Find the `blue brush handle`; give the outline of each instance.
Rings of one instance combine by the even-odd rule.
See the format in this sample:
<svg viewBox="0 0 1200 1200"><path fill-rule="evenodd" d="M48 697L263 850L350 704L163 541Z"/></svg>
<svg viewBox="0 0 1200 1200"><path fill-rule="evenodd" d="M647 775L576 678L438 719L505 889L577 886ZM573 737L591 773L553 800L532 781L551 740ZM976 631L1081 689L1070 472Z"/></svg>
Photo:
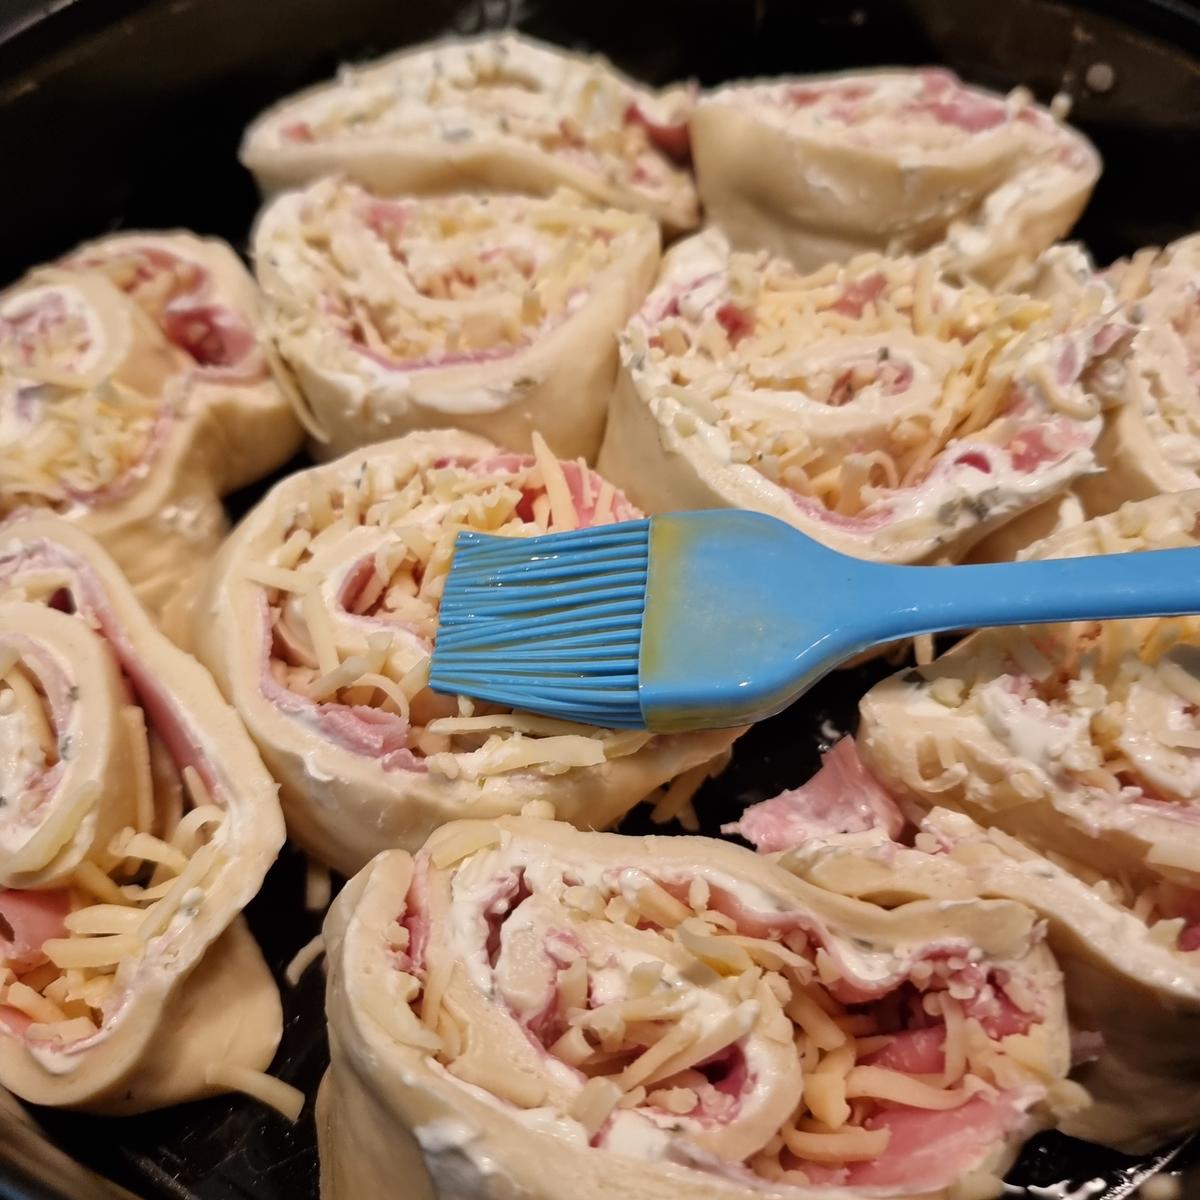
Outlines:
<svg viewBox="0 0 1200 1200"><path fill-rule="evenodd" d="M857 559L829 549L772 517L736 510L671 514L651 518L650 569L639 669L639 699L646 726L662 731L717 727L737 713L757 718L776 712L836 665L874 646L921 634L991 626L1200 613L1200 548L975 566L896 566Z"/></svg>
<svg viewBox="0 0 1200 1200"><path fill-rule="evenodd" d="M1200 612L1200 558L1195 547L1068 559L950 567L882 567L865 574L879 576L873 585L885 587L897 637L972 627L1114 618L1181 615Z"/></svg>

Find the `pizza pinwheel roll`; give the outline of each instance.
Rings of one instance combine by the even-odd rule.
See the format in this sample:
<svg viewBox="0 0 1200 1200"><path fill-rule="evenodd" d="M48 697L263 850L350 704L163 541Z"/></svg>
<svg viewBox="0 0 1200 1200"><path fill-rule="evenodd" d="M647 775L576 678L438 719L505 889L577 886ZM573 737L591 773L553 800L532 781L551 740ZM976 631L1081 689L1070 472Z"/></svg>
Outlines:
<svg viewBox="0 0 1200 1200"><path fill-rule="evenodd" d="M1047 922L1047 940L1064 973L1077 1077L1093 1103L1059 1112L1059 1126L1072 1135L1140 1154L1200 1123L1200 954L1200 908L1169 917L1126 876L1111 877L1076 860L1067 871L1058 855L1043 856L997 828L985 829L963 813L937 807L909 821L887 788L862 763L853 739L844 737L824 758L820 770L806 784L750 807L723 832L739 834L784 866L817 886L891 907L917 899L960 901L976 897L1022 901Z"/></svg>
<svg viewBox="0 0 1200 1200"><path fill-rule="evenodd" d="M1121 881L1091 871L1083 879L997 829L984 829L964 814L935 807L906 835L908 846L882 839L873 847L840 845L837 838L811 844L784 857L787 866L809 881L832 890L891 906L919 899L954 901L977 897L1017 899L1033 908L1047 923L1047 939L1063 972L1073 1035L1074 1076L1090 1095L1092 1104L1060 1116L1059 1126L1071 1135L1140 1154L1195 1127L1200 1116L1200 956L1176 942L1182 919L1158 916Z"/></svg>
<svg viewBox="0 0 1200 1200"><path fill-rule="evenodd" d="M0 514L28 506L47 508L79 524L98 539L130 578L144 604L158 610L182 577L212 554L226 524L219 496L256 479L288 459L299 446L301 430L288 400L275 382L258 339L258 290L229 247L185 234L128 234L86 244L54 267L38 269L0 295Z"/></svg>
<svg viewBox="0 0 1200 1200"><path fill-rule="evenodd" d="M640 516L613 487L578 462L558 462L538 438L534 456L511 455L472 435L441 430L370 447L284 480L246 517L225 544L194 608L192 646L241 714L280 787L290 833L307 851L349 875L384 848L417 849L436 826L463 816L487 818L517 811L530 798L549 800L561 819L593 829L612 824L656 787L723 754L740 731L659 736L576 725L435 694L426 685L439 601L457 533L465 528L515 537L600 524Z"/></svg>
<svg viewBox="0 0 1200 1200"><path fill-rule="evenodd" d="M418 1195L554 1197L569 1178L576 1195L738 1197L757 1190L769 1195L912 1197L993 1194L1020 1141L1047 1118L1062 1089L1069 1054L1060 976L1030 910L1008 901L917 902L892 911L818 889L745 849L714 840L586 833L529 815L445 825L418 855L383 853L343 890L326 923L330 976L327 998L332 1064L318 1107L324 1200L367 1196L402 1169Z"/></svg>
<svg viewBox="0 0 1200 1200"><path fill-rule="evenodd" d="M1178 920L1178 945L1188 951L1200 946L1200 737L1194 714L1200 703L1200 619L1185 617L980 631L929 666L901 673L876 686L861 703L860 747L867 765L899 799L919 807L941 806L965 812L985 825L997 827L1089 877L1095 872L1134 889L1137 905L1153 919ZM1026 557L1051 558L1197 545L1200 491L1135 502L1036 544Z"/></svg>
<svg viewBox="0 0 1200 1200"><path fill-rule="evenodd" d="M770 249L806 271L865 252L912 253L933 248L949 271L995 282L1037 255L1072 228L1101 173L1099 156L1088 140L1037 105L1023 88L1004 97L966 86L947 70L892 70L729 85L706 95L694 110L689 124L699 189L707 214L742 249Z"/></svg>
<svg viewBox="0 0 1200 1200"><path fill-rule="evenodd" d="M1092 448L1101 426L1100 410L1121 388L1129 328L1103 311L947 284L932 259L864 257L805 276L781 260L731 251L725 237L714 229L669 250L655 289L621 336L621 370L598 467L646 511L741 506L775 515L835 549L880 561L911 562L961 553L991 529L1060 492L1094 465Z"/></svg>
<svg viewBox="0 0 1200 1200"><path fill-rule="evenodd" d="M566 191L548 199L514 196L379 199L353 183L324 179L305 190L277 198L260 218L255 238L256 268L268 302L270 333L303 390L326 453L337 453L422 428L453 426L484 435L511 449L529 450L534 429L563 457L596 456L618 368L616 334L641 303L652 283L659 256L658 227L644 216L590 206Z"/></svg>
<svg viewBox="0 0 1200 1200"><path fill-rule="evenodd" d="M247 130L240 156L265 191L294 186L327 174L343 174L385 194L488 191L548 194L565 185L602 204L648 213L670 231L688 230L698 224L698 206L692 178L685 166L689 152L687 122L693 99L692 88L681 86L658 92L625 78L601 58L577 55L510 33L424 45L361 67L344 67L336 80L280 102L261 115Z"/></svg>
<svg viewBox="0 0 1200 1200"><path fill-rule="evenodd" d="M282 844L284 831L275 788L245 730L204 669L156 631L117 568L86 533L54 516L29 515L0 524L0 960L0 1084L28 1101L108 1112L134 1112L245 1085L251 1090L272 1057L282 1031L277 987L240 916Z"/></svg>
<svg viewBox="0 0 1200 1200"><path fill-rule="evenodd" d="M1196 418L1200 399L1200 234L1172 244L1161 251L1149 249L1111 267L1102 277L1137 328L1133 343L1126 401L1110 413L1096 452L1105 470L1084 482L1080 492L1092 513L1109 512L1124 502L1200 487L1200 421Z"/></svg>

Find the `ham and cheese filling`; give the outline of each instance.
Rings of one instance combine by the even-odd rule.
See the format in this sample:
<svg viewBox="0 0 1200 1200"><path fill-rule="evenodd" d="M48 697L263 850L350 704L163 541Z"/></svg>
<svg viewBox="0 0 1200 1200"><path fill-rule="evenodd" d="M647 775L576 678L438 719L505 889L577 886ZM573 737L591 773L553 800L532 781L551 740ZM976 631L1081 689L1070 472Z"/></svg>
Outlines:
<svg viewBox="0 0 1200 1200"><path fill-rule="evenodd" d="M1089 142L1018 88L1005 97L970 87L942 68L794 79L724 87L702 101L692 122L700 192L717 223L745 224L756 209L759 221L775 220L777 232L766 229L761 243L780 250L790 240L800 265L816 267L820 248L854 247L906 254L933 248L948 269L989 279L1001 278L1015 262L1036 256L1072 226L1099 176L1101 160ZM770 147L789 156L784 166L771 165L771 187L737 170L737 149L727 139L754 137L755 125L768 132L771 142L751 142L757 152Z"/></svg>
<svg viewBox="0 0 1200 1200"><path fill-rule="evenodd" d="M213 768L167 692L134 651L91 568L68 551L46 542L8 547L0 562L0 1034L23 1038L33 1054L80 1054L112 1029L139 974L172 957L172 943L206 901L207 888L224 861L225 819Z"/></svg>
<svg viewBox="0 0 1200 1200"><path fill-rule="evenodd" d="M260 587L264 627L262 693L283 712L344 748L378 759L386 771L430 771L452 779L472 780L514 770L555 774L634 753L648 742L649 734L598 730L434 694L426 685L440 597L459 530L472 530L517 537L604 524L640 515L611 486L580 462L558 462L536 436L534 456L505 455L476 460L440 459L422 465L414 459L379 458L341 471L313 470L307 497L286 514L269 560L245 563L244 577Z"/></svg>
<svg viewBox="0 0 1200 1200"><path fill-rule="evenodd" d="M886 680L864 698L861 742L868 764L888 787L924 807L935 804L962 809L985 824L996 824L1113 896L1150 924L1153 935L1189 951L1200 947L1200 722L1200 620L1191 616L983 631L927 667ZM1027 555L1042 558L1195 546L1199 497L1195 492L1132 504L1035 545Z"/></svg>
<svg viewBox="0 0 1200 1200"><path fill-rule="evenodd" d="M696 457L698 473L713 473L779 512L782 503L802 526L861 541L864 553L894 552L906 542L919 550L1033 505L1090 468L1102 405L1120 384L1125 330L1099 312L1063 314L1044 301L947 284L931 259L889 259L866 256L804 276L779 259L731 251L721 235L709 232L677 247L668 257L657 288L623 334L622 356L640 397L668 438Z"/></svg>
<svg viewBox="0 0 1200 1200"><path fill-rule="evenodd" d="M810 127L829 136L837 136L859 146L896 151L897 125L902 125L905 146L926 151L951 151L963 144L965 135L981 133L1020 122L1036 132L1058 131L1056 124L1032 104L1028 93L1017 91L1004 98L967 87L950 72L938 68L906 73L888 73L833 80L802 81L761 89L762 98L789 115L789 125ZM1078 147L1067 144L1057 157L1077 164L1080 158Z"/></svg>
<svg viewBox="0 0 1200 1200"><path fill-rule="evenodd" d="M1200 891L1168 879L1141 880L1126 872L1111 876L1078 857L1046 849L1043 859L1000 830L984 830L959 814L937 809L937 820L913 825L881 781L863 765L853 738L844 738L823 758L821 768L808 783L748 808L737 821L722 831L742 835L762 853L780 853L804 847L818 853L822 844L905 845L930 855L950 854L968 865L973 851L959 848L990 842L990 854L1004 854L1015 861L1051 863L1088 885L1100 898L1132 915L1145 926L1152 942L1186 953L1200 950ZM1049 705L1028 716L1043 722L1050 740L1067 723ZM939 703L947 706L958 687L948 676L938 676L947 683L936 686ZM1007 676L1009 690L1023 677L1013 663L1014 674ZM1136 804L1141 789L1128 788L1128 799ZM1062 698L1062 679L1054 690ZM945 755L945 743L937 749Z"/></svg>
<svg viewBox="0 0 1200 1200"><path fill-rule="evenodd" d="M1130 397L1170 473L1162 479L1162 491L1200 487L1200 342L1200 237L1189 237L1160 251L1147 249L1109 269L1106 276L1139 329L1134 341L1136 394Z"/></svg>
<svg viewBox="0 0 1200 1200"><path fill-rule="evenodd" d="M920 739L905 756L922 791L932 795L961 781L966 768L955 756L956 725L979 723L1009 754L1012 767L1008 782L1015 795L1030 803L1059 792L1082 811L1092 831L1120 829L1146 815L1196 825L1200 813L1200 620L1182 618L1101 624L1089 623L993 638L978 658L923 669L914 675L904 702L915 715L945 721L943 734ZM1154 935L1187 950L1200 949L1200 891L1183 882L1198 877L1194 862L1149 864L1142 870L1112 877L1070 854L1048 849L1047 856L1098 886L1151 925ZM1163 877L1175 866L1183 880Z"/></svg>
<svg viewBox="0 0 1200 1200"><path fill-rule="evenodd" d="M155 328L116 290L100 277L44 269L0 296L0 512L31 504L64 512L120 499L148 472L182 404L187 378L180 360Z"/></svg>
<svg viewBox="0 0 1200 1200"><path fill-rule="evenodd" d="M218 295L212 274L203 263L153 241L133 236L108 238L66 258L61 265L64 269L102 273L129 297L157 324L169 342L189 358L200 379L251 384L268 378L267 363L248 318Z"/></svg>
<svg viewBox="0 0 1200 1200"><path fill-rule="evenodd" d="M440 147L448 155L475 151L546 156L594 177L601 188L621 188L649 202L671 204L692 191L689 176L680 164L688 155L687 115L692 95L685 87L661 95L623 79L602 59L574 56L510 34L437 45L362 68L343 67L336 82L282 105L261 122L257 134L262 147L350 148L387 142L401 153L409 146ZM252 141L246 157L254 158Z"/></svg>
<svg viewBox="0 0 1200 1200"><path fill-rule="evenodd" d="M1037 1031L1058 1003L1018 959L994 960L951 930L938 941L898 944L837 931L826 916L772 893L769 874L760 885L698 858L691 868L635 854L627 862L541 841L509 825L462 821L443 830L417 858L406 910L384 933L394 975L389 991L419 1014L420 1024L396 1034L428 1054L433 1070L542 1131L627 1158L684 1164L744 1185L823 1186L931 1193L970 1173L1013 1131L1047 1082L1040 1072Z"/></svg>
<svg viewBox="0 0 1200 1200"><path fill-rule="evenodd" d="M645 233L645 219L614 210L593 208L567 192L546 200L507 196L456 196L438 199L379 199L351 183L325 179L305 191L283 197L265 216L256 242L261 274L275 311L275 332L285 357L305 356L322 370L372 376L492 362L512 356L565 321L585 303L596 277L636 250ZM300 341L316 334L316 346Z"/></svg>

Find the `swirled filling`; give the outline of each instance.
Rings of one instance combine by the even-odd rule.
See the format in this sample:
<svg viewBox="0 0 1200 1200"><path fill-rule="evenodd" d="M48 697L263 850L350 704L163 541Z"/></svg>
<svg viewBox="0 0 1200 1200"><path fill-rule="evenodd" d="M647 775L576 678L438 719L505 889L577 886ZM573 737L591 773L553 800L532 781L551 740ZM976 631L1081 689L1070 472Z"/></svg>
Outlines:
<svg viewBox="0 0 1200 1200"><path fill-rule="evenodd" d="M295 339L314 329L334 333L323 341L321 356L323 366L357 370L369 365L391 371L409 371L497 360L513 355L564 322L588 300L599 276L635 249L651 227L647 218L591 207L565 191L550 199L474 196L422 199L380 199L351 183L324 180L299 195L286 198L266 225L261 250L273 268L267 284L281 327Z"/></svg>
<svg viewBox="0 0 1200 1200"><path fill-rule="evenodd" d="M960 940L896 947L833 934L823 921L715 868L682 869L646 863L604 866L478 822L464 823L419 858L406 913L385 934L402 997L423 1023L401 1035L428 1052L440 1071L542 1130L623 1156L684 1163L742 1181L861 1187L898 1185L931 1191L969 1171L1017 1121L1036 1077L1036 1031L1045 1016L1038 986L1017 963L992 963ZM936 1147L933 1163L917 1150Z"/></svg>
<svg viewBox="0 0 1200 1200"><path fill-rule="evenodd" d="M658 197L691 190L687 175L670 160L686 157L688 92L684 89L659 96L626 83L599 60L574 58L507 35L468 44L448 45L405 57L393 64L343 70L336 83L286 107L271 134L282 144L298 145L364 141L386 137L402 145L405 140L434 140L455 148L496 141L517 143L594 172L606 182Z"/></svg>
<svg viewBox="0 0 1200 1200"><path fill-rule="evenodd" d="M106 243L97 243L63 261L66 268L100 272L127 295L158 325L166 338L193 362L201 375L236 379L245 382L267 378L267 367L248 319L219 296L212 273L201 263L155 242L140 242L134 238L116 238Z"/></svg>

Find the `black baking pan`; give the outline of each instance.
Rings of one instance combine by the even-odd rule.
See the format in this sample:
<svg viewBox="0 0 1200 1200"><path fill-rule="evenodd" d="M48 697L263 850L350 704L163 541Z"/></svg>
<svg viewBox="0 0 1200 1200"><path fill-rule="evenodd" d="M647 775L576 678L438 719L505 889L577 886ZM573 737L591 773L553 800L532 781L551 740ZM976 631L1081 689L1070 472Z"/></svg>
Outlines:
<svg viewBox="0 0 1200 1200"><path fill-rule="evenodd" d="M709 85L734 77L887 64L946 64L973 82L1000 89L1027 84L1043 102L1061 90L1074 98L1073 119L1092 137L1105 157L1105 173L1078 231L1102 260L1200 229L1200 6L1178 0L1119 0L1068 5L1035 0L342 0L0 0L0 283L88 238L117 227L187 227L243 245L258 199L235 154L243 127L267 102L330 75L339 64L444 34L510 26L567 46L600 50L633 75L659 84L690 75ZM28 1112L0 1097L0 1200L317 1200L316 1148L310 1103L296 1126L242 1098L221 1098L135 1118L96 1118L46 1110ZM731 768L703 788L695 805L710 833L746 805L804 781L816 768L820 750L853 725L858 696L892 667L883 662L832 676L789 711L755 728L738 743ZM295 989L282 982L283 966L318 931L319 919L303 909L303 862L287 851L246 913L281 983L287 1023L274 1071L312 1096L327 1062L321 970L313 966ZM1180 1172L1181 1195L1200 1197L1200 1139L1138 1160L1047 1133L1029 1144L1009 1177L1010 1193L1048 1200L1118 1200L1156 1171ZM233 499L234 516L252 503L263 487ZM650 826L636 811L623 827L639 833ZM407 1182L398 1178L394 1196L403 1200Z"/></svg>

